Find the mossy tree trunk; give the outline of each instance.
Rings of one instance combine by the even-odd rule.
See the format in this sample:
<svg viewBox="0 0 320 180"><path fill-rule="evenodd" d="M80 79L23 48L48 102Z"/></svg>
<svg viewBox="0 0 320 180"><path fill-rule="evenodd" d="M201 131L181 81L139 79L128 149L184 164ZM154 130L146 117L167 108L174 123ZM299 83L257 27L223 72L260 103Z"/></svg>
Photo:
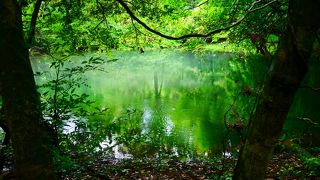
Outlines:
<svg viewBox="0 0 320 180"><path fill-rule="evenodd" d="M274 147L277 142L290 107L301 82L308 70L307 63L312 51L312 47L316 36L315 32L319 28L320 18L320 0L289 0L288 25L286 33L280 39L280 45L273 61L269 74L267 82L264 87L263 95L249 124L247 138L240 152L240 154L234 174L234 179L247 180L253 179L256 180L261 180L265 178L265 174L269 160L272 156Z"/></svg>
<svg viewBox="0 0 320 180"><path fill-rule="evenodd" d="M29 55L23 38L21 10L16 0L0 0L0 82L2 91L3 107L4 118L7 124L10 134L14 152L15 168L15 172L19 179L56 179L51 169L52 157L50 152L49 137L42 119L39 96L36 89L33 73L29 59Z"/></svg>

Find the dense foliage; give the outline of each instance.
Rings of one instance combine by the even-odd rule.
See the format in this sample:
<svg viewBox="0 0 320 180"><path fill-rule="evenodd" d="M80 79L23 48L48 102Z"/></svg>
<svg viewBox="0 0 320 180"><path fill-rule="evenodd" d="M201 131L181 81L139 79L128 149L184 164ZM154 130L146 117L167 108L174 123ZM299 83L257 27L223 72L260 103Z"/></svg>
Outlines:
<svg viewBox="0 0 320 180"><path fill-rule="evenodd" d="M211 44L225 42L245 42L254 46L263 54L268 53L266 47L273 47L277 45L277 38L283 33L286 16L287 1L271 2L269 6L256 10L265 4L260 1L254 4L237 1L190 1L156 0L145 2L137 2L133 1L128 4L135 15L152 28L158 31L171 36L178 36L191 33L200 33L205 34L216 29L227 26L240 20L244 17L246 17L240 25L235 27L232 31L223 31L218 34L204 38L195 38L178 41L168 41L153 34L146 30L129 16L119 4L114 1L79 1L75 2L68 0L63 0L59 1L43 1L41 5L38 20L35 39L31 46L37 47L43 52L71 52L88 50L95 51L104 51L108 49L138 49L138 47L159 48L181 46L192 48L198 47L202 44ZM30 28L30 23L34 6L33 2L24 7L24 15L25 31L27 35Z"/></svg>

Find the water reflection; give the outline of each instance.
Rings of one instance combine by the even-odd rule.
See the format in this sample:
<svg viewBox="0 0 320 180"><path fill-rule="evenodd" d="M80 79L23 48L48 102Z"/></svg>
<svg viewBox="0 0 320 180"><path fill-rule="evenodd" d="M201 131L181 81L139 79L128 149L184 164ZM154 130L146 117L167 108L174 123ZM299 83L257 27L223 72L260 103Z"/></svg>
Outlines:
<svg viewBox="0 0 320 180"><path fill-rule="evenodd" d="M152 113L151 109L147 106L145 105L144 107L142 119L143 120L142 123L142 134L146 134L149 128L149 125L152 117Z"/></svg>
<svg viewBox="0 0 320 180"><path fill-rule="evenodd" d="M226 76L230 73L220 68L226 64L225 59L231 56L223 54L215 57L211 56L205 58L209 59L197 58L192 53L184 53L152 52L146 53L142 56L133 56L132 53L120 53L117 62L107 65L108 72L107 76L96 73L90 77L95 94L99 99L98 103L111 108L110 113L114 116L119 116L129 107L136 109L141 110L141 116L127 118L132 122L121 122L123 128L131 129L129 123L134 123L136 128L141 129L140 136L141 140L123 146L133 146L128 148L142 149L142 147L151 152L152 148L145 146L152 146L160 151L170 152L176 155L185 156L189 156L193 152L204 155L210 151L215 152L221 151L221 139L225 131L223 124L223 113L224 113L233 93L233 89L227 89L225 80L229 80Z"/></svg>
<svg viewBox="0 0 320 180"><path fill-rule="evenodd" d="M121 146L117 144L115 137L114 136L110 139L108 138L104 140L104 141L100 143L100 147L103 149L110 148L111 146L112 150L112 155L115 157L113 158L120 159L131 159L132 157L132 155L128 153L124 153L120 150L121 148Z"/></svg>
<svg viewBox="0 0 320 180"><path fill-rule="evenodd" d="M182 157L191 157L195 155L209 155L222 152L222 145L221 141L226 131L224 124L224 114L232 103L239 90L244 84L254 85L255 79L247 78L253 74L248 74L248 68L245 61L232 60L232 54L207 54L198 57L189 52L159 51L147 52L143 55L133 52L117 52L113 55L120 60L105 65L105 70L109 73L95 72L87 73L88 83L92 88L91 98L96 101L95 105L99 107L108 107L109 109L103 118L95 119L90 118L90 122L100 121L117 124L118 130L109 137L99 142L102 149L111 147L116 158L130 158L134 156L160 156L164 154L169 154ZM228 115L230 122L238 118L245 119L249 116L247 112L254 99L253 97L244 97L239 99L237 106L233 107L232 113ZM231 144L237 144L236 134L231 133L230 140ZM72 125L67 123L71 127L66 132L72 131ZM34 65L36 69L44 65Z"/></svg>

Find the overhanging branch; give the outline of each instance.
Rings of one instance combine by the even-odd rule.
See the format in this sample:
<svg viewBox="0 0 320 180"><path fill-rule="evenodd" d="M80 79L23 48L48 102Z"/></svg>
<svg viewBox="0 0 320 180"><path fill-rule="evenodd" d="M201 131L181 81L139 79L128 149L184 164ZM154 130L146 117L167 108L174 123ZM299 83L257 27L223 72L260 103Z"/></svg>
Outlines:
<svg viewBox="0 0 320 180"><path fill-rule="evenodd" d="M279 0L274 0L267 3L259 7L255 8L254 8L256 4L261 2L261 0L254 1L251 5L249 9L245 12L243 16L236 21L227 26L213 30L206 34L192 33L176 37L164 34L150 27L145 23L138 18L130 9L126 3L122 0L116 0L126 11L129 15L130 17L136 21L146 29L151 32L161 37L171 40L178 40L195 37L208 37L214 34L220 33L220 32L228 30L240 24L245 18L248 14L255 12L264 8Z"/></svg>

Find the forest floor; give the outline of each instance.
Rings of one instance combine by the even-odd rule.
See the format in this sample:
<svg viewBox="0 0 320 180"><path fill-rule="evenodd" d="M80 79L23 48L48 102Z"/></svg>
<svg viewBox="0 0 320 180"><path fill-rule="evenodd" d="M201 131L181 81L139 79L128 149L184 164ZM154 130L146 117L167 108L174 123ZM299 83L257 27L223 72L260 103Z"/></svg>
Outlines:
<svg viewBox="0 0 320 180"><path fill-rule="evenodd" d="M87 167L85 171L81 173L80 178L79 178L79 174L60 175L61 179L130 179L136 179L147 180L158 179L165 180L188 179L231 179L233 170L236 163L236 158L223 158L207 160L181 161L175 158L157 159L131 159L121 160L110 158L98 159L92 167ZM267 180L278 179L313 179L320 180L320 177L314 176L310 171L298 157L295 153L283 152L281 153L275 154L268 167L267 174Z"/></svg>

